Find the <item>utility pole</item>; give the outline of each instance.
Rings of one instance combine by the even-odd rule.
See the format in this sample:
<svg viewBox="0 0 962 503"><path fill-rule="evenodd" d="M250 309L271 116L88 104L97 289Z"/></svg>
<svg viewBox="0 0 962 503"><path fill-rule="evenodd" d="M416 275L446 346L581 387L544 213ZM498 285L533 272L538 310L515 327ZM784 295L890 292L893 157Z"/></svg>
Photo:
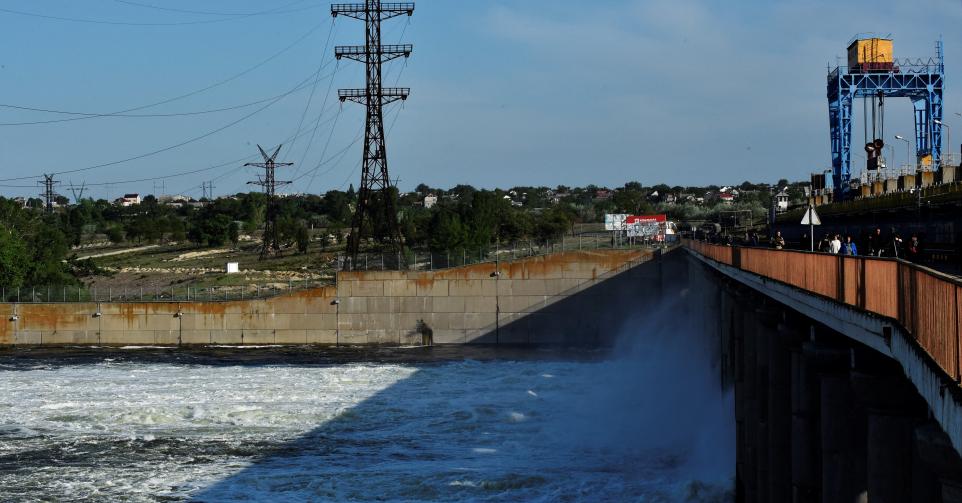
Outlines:
<svg viewBox="0 0 962 503"><path fill-rule="evenodd" d="M388 171L383 115L383 106L398 100L407 100L410 88L382 88L382 64L397 58L410 56L414 46L408 45L381 45L381 22L402 15L413 15L415 4L411 2L397 3L383 3L379 0L367 0L363 3L332 4L331 12L334 17L341 15L366 22L366 45L334 47L337 60L343 57L366 64L366 89L342 89L338 91L340 102L351 101L366 106L366 126L362 165L361 182L358 192L358 204L352 219L352 228L348 240L348 253L350 260L344 267L353 269L357 260L362 231L366 219L372 219L372 198L378 190L381 194L384 222L388 228L388 240L400 251L402 243L395 204L390 190L391 182Z"/></svg>
<svg viewBox="0 0 962 503"><path fill-rule="evenodd" d="M85 190L85 180L79 187L74 185L71 181L69 187L75 200L75 203L78 204L83 197L83 194Z"/></svg>
<svg viewBox="0 0 962 503"><path fill-rule="evenodd" d="M44 180L37 182L43 186L43 192L39 195L44 199L45 205L45 213L53 213L53 206L55 202L55 198L60 196L54 190L54 186L60 184L60 182L54 180L54 174L43 174Z"/></svg>
<svg viewBox="0 0 962 503"><path fill-rule="evenodd" d="M202 182L203 198L207 199L211 202L214 198L213 188L215 188L212 180L207 182Z"/></svg>
<svg viewBox="0 0 962 503"><path fill-rule="evenodd" d="M159 199L159 196L164 195L166 192L165 184L165 180L161 180L160 182L154 181L153 184L153 190L154 194L153 195ZM158 192L158 188L160 188L160 192Z"/></svg>
<svg viewBox="0 0 962 503"><path fill-rule="evenodd" d="M278 146L272 155L268 155L260 145L257 146L264 160L264 163L247 163L243 166L259 167L265 169L265 174L256 181L251 181L247 184L262 186L267 198L267 212L260 259L277 254L280 250L278 243L278 239L276 222L277 216L275 194L276 186L290 184L290 181L276 181L274 168L292 166L294 163L277 163L276 159L283 145Z"/></svg>

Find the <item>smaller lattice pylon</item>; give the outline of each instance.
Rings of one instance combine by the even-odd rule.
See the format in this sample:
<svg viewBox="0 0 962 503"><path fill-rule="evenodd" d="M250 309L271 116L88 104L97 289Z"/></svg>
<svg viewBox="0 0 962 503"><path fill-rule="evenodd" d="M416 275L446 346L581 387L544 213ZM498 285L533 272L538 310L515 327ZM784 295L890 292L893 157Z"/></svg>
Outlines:
<svg viewBox="0 0 962 503"><path fill-rule="evenodd" d="M259 150L264 160L264 163L247 163L243 166L263 168L265 172L264 176L260 177L255 181L249 181L248 184L262 186L267 198L267 212L264 231L262 248L260 258L277 254L280 250L278 242L276 196L276 187L280 185L287 185L293 183L289 181L277 181L275 177L275 168L292 166L294 163L277 163L276 159L283 145L278 146L271 156L262 147L258 145Z"/></svg>
<svg viewBox="0 0 962 503"><path fill-rule="evenodd" d="M43 186L43 192L39 195L44 199L45 207L45 212L52 214L56 198L60 196L59 194L54 191L54 186L60 184L60 182L54 180L54 174L49 175L45 174L43 176L43 180L36 182Z"/></svg>

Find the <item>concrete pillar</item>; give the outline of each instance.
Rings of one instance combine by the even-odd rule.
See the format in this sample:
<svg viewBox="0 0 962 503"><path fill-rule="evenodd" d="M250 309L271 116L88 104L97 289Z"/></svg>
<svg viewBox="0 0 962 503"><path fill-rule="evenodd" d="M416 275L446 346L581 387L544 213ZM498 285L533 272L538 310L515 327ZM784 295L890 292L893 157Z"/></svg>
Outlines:
<svg viewBox="0 0 962 503"><path fill-rule="evenodd" d="M859 415L847 372L837 371L820 375L820 402L821 456L822 502L855 503L865 501L866 495L865 472L865 448L864 421L859 421Z"/></svg>
<svg viewBox="0 0 962 503"><path fill-rule="evenodd" d="M814 503L820 501L820 474L817 469L820 462L818 446L820 413L819 408L819 393L818 380L807 355L800 349L794 349L791 354L792 378L792 437L791 454L792 458L791 477L793 503Z"/></svg>
<svg viewBox="0 0 962 503"><path fill-rule="evenodd" d="M913 419L904 416L892 415L879 411L870 411L868 415L867 442L867 486L869 498L872 503L898 503L911 501L912 465Z"/></svg>
<svg viewBox="0 0 962 503"><path fill-rule="evenodd" d="M756 482L758 501L772 501L769 496L771 451L769 435L769 404L771 393L771 370L769 366L769 355L773 337L764 324L763 318L769 313L756 310L752 329L756 344L755 351L756 364L755 381L756 394L755 398L756 438Z"/></svg>
<svg viewBox="0 0 962 503"><path fill-rule="evenodd" d="M791 395L792 374L790 346L795 342L796 332L792 327L782 321L782 312L780 308L769 312L767 317L762 317L762 326L769 336L768 367L769 371L768 404L768 434L769 456L768 462L769 484L768 489L769 501L791 501L791 454L792 404Z"/></svg>
<svg viewBox="0 0 962 503"><path fill-rule="evenodd" d="M741 309L736 312L738 321L737 326L739 337L736 341L736 346L740 346L736 352L735 392L736 412L736 501L754 502L759 500L757 495L756 456L756 431L757 419L755 401L756 365L755 350L757 339L753 329L755 313L748 309Z"/></svg>

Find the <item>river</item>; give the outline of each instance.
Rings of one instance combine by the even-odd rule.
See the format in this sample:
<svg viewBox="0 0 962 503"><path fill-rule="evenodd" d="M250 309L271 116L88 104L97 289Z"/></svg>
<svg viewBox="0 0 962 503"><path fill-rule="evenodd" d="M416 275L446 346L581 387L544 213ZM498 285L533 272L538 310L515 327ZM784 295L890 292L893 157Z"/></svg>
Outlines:
<svg viewBox="0 0 962 503"><path fill-rule="evenodd" d="M0 501L566 501L731 502L734 444L730 394L720 391L711 368L678 376L663 351L639 358L611 358L608 352L478 348L336 349L262 347L245 349L216 348L177 350L155 348L31 350L0 351Z"/></svg>

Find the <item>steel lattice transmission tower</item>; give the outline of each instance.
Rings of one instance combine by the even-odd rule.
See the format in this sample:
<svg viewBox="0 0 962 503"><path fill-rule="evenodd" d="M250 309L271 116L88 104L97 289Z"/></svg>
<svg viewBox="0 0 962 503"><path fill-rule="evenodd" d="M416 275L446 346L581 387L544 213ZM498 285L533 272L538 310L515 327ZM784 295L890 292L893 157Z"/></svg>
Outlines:
<svg viewBox="0 0 962 503"><path fill-rule="evenodd" d="M60 195L54 191L54 186L60 184L60 182L54 180L54 174L43 174L44 180L36 182L43 186L43 192L39 195L44 199L45 205L45 211L48 213L52 213L55 200Z"/></svg>
<svg viewBox="0 0 962 503"><path fill-rule="evenodd" d="M258 145L259 150L264 160L264 163L247 163L243 166L259 167L265 169L265 174L256 181L251 181L247 183L262 186L267 198L267 212L261 253L259 258L263 259L266 256L272 256L280 251L278 240L277 226L276 187L280 185L289 185L291 181L277 181L275 177L275 167L291 167L294 163L277 163L276 159L283 145L278 146L272 155L268 155L262 147Z"/></svg>
<svg viewBox="0 0 962 503"><path fill-rule="evenodd" d="M382 83L382 64L400 57L408 57L414 48L410 45L381 45L381 22L402 15L413 15L414 3L389 3L378 0L367 0L363 3L335 4L331 5L331 12L334 17L341 15L364 21L366 26L366 41L364 46L335 46L335 57L339 59L343 57L366 64L366 89L339 89L339 101L352 101L366 106L366 127L363 151L361 183L358 192L358 204L352 220L352 227L348 242L348 251L351 266L356 263L363 226L366 218L372 218L372 196L379 190L381 194L384 222L388 229L390 241L399 249L402 245L395 204L390 190L391 182L388 171L383 114L383 106L398 100L407 100L410 88L383 88Z"/></svg>

